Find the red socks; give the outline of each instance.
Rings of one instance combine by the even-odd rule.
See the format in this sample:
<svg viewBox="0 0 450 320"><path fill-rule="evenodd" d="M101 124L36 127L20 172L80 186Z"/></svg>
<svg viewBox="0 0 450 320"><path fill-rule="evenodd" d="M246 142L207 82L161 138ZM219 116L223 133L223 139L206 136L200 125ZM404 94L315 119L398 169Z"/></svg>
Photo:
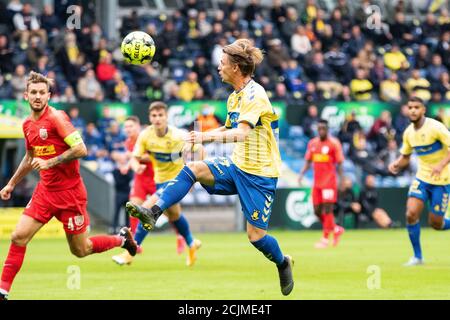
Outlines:
<svg viewBox="0 0 450 320"><path fill-rule="evenodd" d="M11 243L8 255L5 261L1 277L0 288L8 292L9 292L16 274L18 273L22 266L26 250L26 246L21 247Z"/></svg>
<svg viewBox="0 0 450 320"><path fill-rule="evenodd" d="M333 213L327 213L323 215L323 221L324 236L326 231L327 233L326 239L327 238L328 238L329 233L334 232L335 226L336 226Z"/></svg>
<svg viewBox="0 0 450 320"><path fill-rule="evenodd" d="M134 236L136 232L137 227L139 223L139 219L135 217L130 216L129 218L130 222L130 229L133 235Z"/></svg>
<svg viewBox="0 0 450 320"><path fill-rule="evenodd" d="M327 226L327 214L321 214L319 218L322 225L323 231L323 237L324 239L328 239L329 237L329 231L326 226Z"/></svg>
<svg viewBox="0 0 450 320"><path fill-rule="evenodd" d="M122 246L122 244L123 238L119 236L115 235L111 236L101 235L97 236L93 236L88 239L92 242L92 249L93 253L98 253L103 252L109 250L113 248Z"/></svg>

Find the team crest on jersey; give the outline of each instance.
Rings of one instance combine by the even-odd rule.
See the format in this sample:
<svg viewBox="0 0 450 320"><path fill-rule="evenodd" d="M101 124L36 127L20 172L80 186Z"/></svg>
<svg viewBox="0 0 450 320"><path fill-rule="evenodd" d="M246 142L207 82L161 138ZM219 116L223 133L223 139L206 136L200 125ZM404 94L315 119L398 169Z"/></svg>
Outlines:
<svg viewBox="0 0 450 320"><path fill-rule="evenodd" d="M323 146L321 152L323 154L328 154L329 152L329 147L327 146Z"/></svg>
<svg viewBox="0 0 450 320"><path fill-rule="evenodd" d="M74 217L74 219L75 225L79 227L83 225L84 223L84 216L82 215L78 215Z"/></svg>
<svg viewBox="0 0 450 320"><path fill-rule="evenodd" d="M39 135L42 140L46 140L48 137L48 133L46 128L41 128L39 131Z"/></svg>
<svg viewBox="0 0 450 320"><path fill-rule="evenodd" d="M257 210L254 210L253 214L251 216L252 220L255 221L259 219L259 213L261 213Z"/></svg>

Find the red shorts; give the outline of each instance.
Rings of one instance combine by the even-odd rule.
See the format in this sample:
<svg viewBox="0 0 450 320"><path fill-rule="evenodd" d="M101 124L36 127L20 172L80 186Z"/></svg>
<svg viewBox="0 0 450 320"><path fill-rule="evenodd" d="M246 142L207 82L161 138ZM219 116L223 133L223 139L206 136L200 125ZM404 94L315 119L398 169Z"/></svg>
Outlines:
<svg viewBox="0 0 450 320"><path fill-rule="evenodd" d="M129 197L132 198L138 198L144 201L146 200L147 196L148 195L152 195L156 192L156 188L155 183L153 180L146 179L139 176L136 176L133 183L132 188L131 188Z"/></svg>
<svg viewBox="0 0 450 320"><path fill-rule="evenodd" d="M313 187L312 192L313 206L319 205L325 203L336 203L337 201L337 187L325 188L319 188Z"/></svg>
<svg viewBox="0 0 450 320"><path fill-rule="evenodd" d="M84 233L89 225L90 220L87 211L87 193L83 182L81 181L76 186L70 189L59 191L47 191L39 182L35 189L32 198L24 210L24 214L44 224L51 220L55 216L59 221L63 223L64 229L67 234L79 234Z"/></svg>

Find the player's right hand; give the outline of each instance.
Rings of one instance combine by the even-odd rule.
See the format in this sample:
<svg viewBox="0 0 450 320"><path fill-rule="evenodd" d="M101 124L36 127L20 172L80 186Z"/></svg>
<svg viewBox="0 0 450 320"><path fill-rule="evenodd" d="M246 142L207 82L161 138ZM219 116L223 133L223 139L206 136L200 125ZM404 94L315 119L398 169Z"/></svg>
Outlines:
<svg viewBox="0 0 450 320"><path fill-rule="evenodd" d="M14 189L14 187L9 185L7 185L1 190L0 191L0 198L5 201L10 199L11 197L11 195Z"/></svg>
<svg viewBox="0 0 450 320"><path fill-rule="evenodd" d="M391 163L388 167L388 169L392 174L397 175L400 171L400 169L397 163L398 162L395 162Z"/></svg>
<svg viewBox="0 0 450 320"><path fill-rule="evenodd" d="M144 164L138 164L140 165L136 167L135 173L140 174L142 174L145 170L146 169L146 165Z"/></svg>

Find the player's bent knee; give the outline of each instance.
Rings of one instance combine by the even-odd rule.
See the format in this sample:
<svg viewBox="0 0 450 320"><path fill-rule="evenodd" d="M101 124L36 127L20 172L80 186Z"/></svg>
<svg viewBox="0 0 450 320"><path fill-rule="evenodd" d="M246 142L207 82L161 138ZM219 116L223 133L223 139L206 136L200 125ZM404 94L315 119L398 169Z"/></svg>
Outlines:
<svg viewBox="0 0 450 320"><path fill-rule="evenodd" d="M413 224L417 223L419 219L419 215L414 213L415 212L409 211L407 211L406 215L406 219L408 224Z"/></svg>
<svg viewBox="0 0 450 320"><path fill-rule="evenodd" d="M19 246L26 246L30 240L28 236L22 233L16 231L12 233L11 237L11 241L14 245Z"/></svg>
<svg viewBox="0 0 450 320"><path fill-rule="evenodd" d="M81 258L85 257L89 254L87 249L86 249L82 247L70 247L71 253L75 256L79 258Z"/></svg>
<svg viewBox="0 0 450 320"><path fill-rule="evenodd" d="M442 230L443 224L442 220L440 219L430 219L429 222L429 224L433 229L438 230Z"/></svg>
<svg viewBox="0 0 450 320"><path fill-rule="evenodd" d="M173 222L179 220L180 218L180 212L170 212L167 210L166 209L165 214L168 218L169 222Z"/></svg>
<svg viewBox="0 0 450 320"><path fill-rule="evenodd" d="M186 165L194 174L198 180L198 176L201 175L201 164L204 162L200 161L191 161L193 162L188 162Z"/></svg>
<svg viewBox="0 0 450 320"><path fill-rule="evenodd" d="M442 223L438 223L434 221L433 221L429 223L431 224L430 225L433 229L438 230L442 230Z"/></svg>
<svg viewBox="0 0 450 320"><path fill-rule="evenodd" d="M247 235L250 242L254 242L259 240L265 236L267 232L265 230L261 229L252 228L252 229L247 231Z"/></svg>

